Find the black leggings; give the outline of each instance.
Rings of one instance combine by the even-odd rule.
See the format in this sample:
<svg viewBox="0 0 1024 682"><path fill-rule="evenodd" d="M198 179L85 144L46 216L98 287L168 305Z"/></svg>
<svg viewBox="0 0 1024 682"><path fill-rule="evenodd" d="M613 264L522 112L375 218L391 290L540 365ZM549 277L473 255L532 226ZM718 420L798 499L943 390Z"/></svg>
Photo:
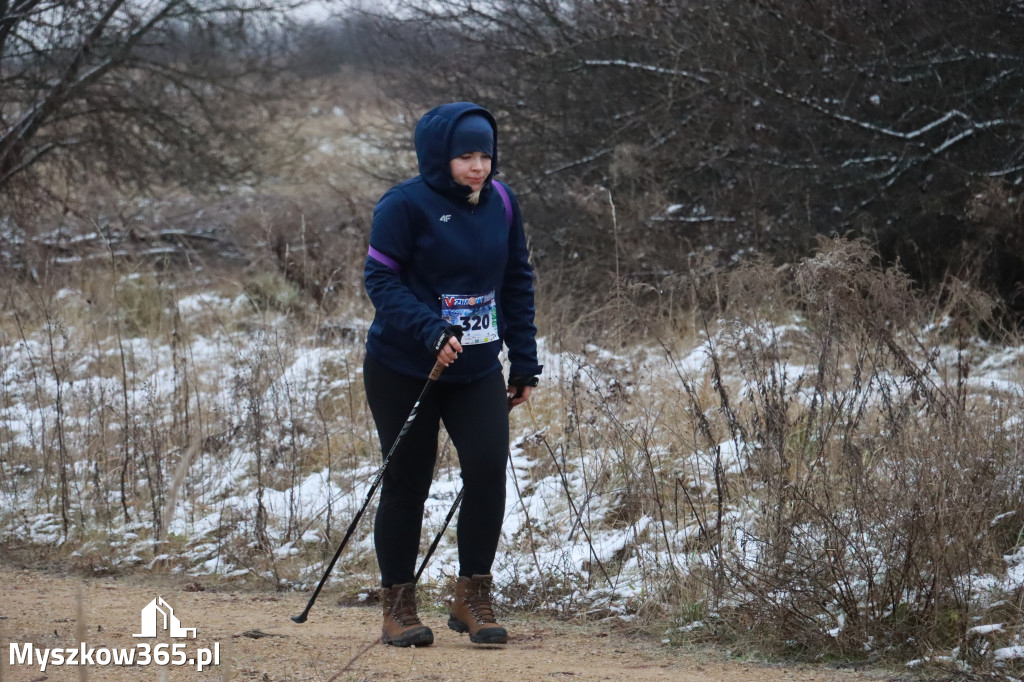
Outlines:
<svg viewBox="0 0 1024 682"><path fill-rule="evenodd" d="M501 371L496 371L473 383L436 383L418 410L418 416L393 455L382 479L381 496L375 517L374 540L383 587L414 581L424 507L432 481L438 448L439 425L442 420L458 454L465 493L457 521L457 540L460 565L459 576L490 573L501 531L505 499L505 470L509 449L509 427L506 389ZM383 454L388 452L407 418L426 381L391 371L368 356L364 362L364 382L368 403L376 424Z"/></svg>

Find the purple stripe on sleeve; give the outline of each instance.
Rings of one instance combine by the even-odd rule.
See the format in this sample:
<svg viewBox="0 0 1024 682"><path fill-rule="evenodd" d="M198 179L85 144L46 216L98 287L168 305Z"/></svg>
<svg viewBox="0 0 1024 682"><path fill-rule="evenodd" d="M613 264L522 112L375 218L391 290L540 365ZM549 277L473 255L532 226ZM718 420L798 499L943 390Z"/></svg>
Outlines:
<svg viewBox="0 0 1024 682"><path fill-rule="evenodd" d="M370 244L368 251L368 255L393 271L397 273L401 271L401 266L394 260L376 249Z"/></svg>

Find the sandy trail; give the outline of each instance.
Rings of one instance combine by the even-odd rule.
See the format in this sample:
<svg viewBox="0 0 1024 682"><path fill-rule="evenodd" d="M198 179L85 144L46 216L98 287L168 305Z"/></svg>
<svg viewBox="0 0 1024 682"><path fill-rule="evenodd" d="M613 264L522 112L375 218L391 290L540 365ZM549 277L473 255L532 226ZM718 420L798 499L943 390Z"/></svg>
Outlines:
<svg viewBox="0 0 1024 682"><path fill-rule="evenodd" d="M542 618L516 616L502 619L511 634L506 646L481 647L447 628L443 610L423 610L420 617L435 631L435 645L418 649L399 649L378 644L380 622L378 607L339 606L331 592L322 593L305 625L294 624L289 618L303 610L309 594L219 590L191 591L187 580L175 577L141 576L88 578L34 569L20 569L0 565L0 641L3 645L0 682L56 680L246 680L272 681L439 680L720 680L727 681L752 680L845 681L887 679L883 673L806 667L781 667L723 661L710 654L683 653L624 636L605 626L576 626ZM37 649L80 648L78 632L84 631L81 641L93 649L96 664L84 667L11 664L11 643L18 645L16 655L23 655L27 642ZM163 629L156 639L132 637L143 630L141 610L157 596L164 597L183 627L197 627L196 638L170 639ZM148 644L152 653L162 641L168 654L185 665L99 665L100 649L126 649ZM187 661L204 655L199 650L219 651L219 663L199 672Z"/></svg>

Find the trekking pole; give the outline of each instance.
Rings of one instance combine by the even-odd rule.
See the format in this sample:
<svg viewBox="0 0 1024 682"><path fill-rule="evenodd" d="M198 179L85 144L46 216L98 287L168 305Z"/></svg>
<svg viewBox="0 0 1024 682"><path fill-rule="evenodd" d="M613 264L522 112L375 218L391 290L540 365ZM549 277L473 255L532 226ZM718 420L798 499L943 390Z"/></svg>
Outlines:
<svg viewBox="0 0 1024 682"><path fill-rule="evenodd" d="M446 517L440 530L436 535L432 543L429 547L415 575L414 583L418 583L422 573L433 553L436 549L441 539L456 511L459 507L464 494L464 487L459 490L455 500Z"/></svg>
<svg viewBox="0 0 1024 682"><path fill-rule="evenodd" d="M345 534L339 546L302 613L291 618L295 623L305 623L311 609L348 541L352 535L369 503L375 493L389 462L403 438L411 427L418 413L418 409L445 368L444 364L438 359L429 375L428 379L412 408L398 435L390 448L374 478L363 504L349 525ZM461 329L452 328L455 338L461 338Z"/></svg>
<svg viewBox="0 0 1024 682"><path fill-rule="evenodd" d="M463 486L459 491L444 521L440 530L435 537L428 549L415 575L414 582L418 583L421 576L426 566L437 547L440 541L462 500L465 490ZM528 512L519 490L518 481L516 481L516 487L525 515L528 529L531 537L531 546L535 548L535 543L533 539L533 531ZM542 589L546 591L543 581L543 574L540 570L539 563L536 556L536 550L533 548L533 554L542 584ZM515 471L513 465L513 477L515 477Z"/></svg>
<svg viewBox="0 0 1024 682"><path fill-rule="evenodd" d="M459 507L464 496L465 488L461 487L444 521L440 530L435 537L428 549L415 575L414 582L418 583L421 576L429 560L436 549L440 541L455 513ZM511 413L512 406L510 401L508 409Z"/></svg>

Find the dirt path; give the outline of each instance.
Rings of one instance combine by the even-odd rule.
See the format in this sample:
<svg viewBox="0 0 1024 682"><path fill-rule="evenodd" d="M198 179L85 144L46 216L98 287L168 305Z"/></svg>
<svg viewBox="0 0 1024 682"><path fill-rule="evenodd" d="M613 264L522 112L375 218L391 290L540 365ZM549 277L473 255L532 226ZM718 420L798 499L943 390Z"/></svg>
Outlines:
<svg viewBox="0 0 1024 682"><path fill-rule="evenodd" d="M339 607L333 594L323 593L305 625L293 624L288 617L301 612L309 595L237 591L192 591L183 578L131 577L85 579L52 572L0 567L0 682L56 680L317 680L461 680L504 681L565 679L588 680L745 680L852 681L886 679L885 674L807 667L776 667L716 660L713 656L676 652L619 635L606 627L580 627L537 618L504 619L511 633L508 645L482 648L446 628L445 614L433 609L420 615L435 631L435 645L419 649L398 649L375 644L380 625L377 607ZM11 664L11 643L16 644L16 656L25 655L27 642L35 649L79 648L79 608L84 615L84 641L97 664L83 667ZM133 634L145 634L141 610L158 596L164 597L183 627L197 627L196 638L167 639L166 630L156 638L133 638ZM151 657L162 641L165 653L186 663L179 666L99 665L107 650L148 647ZM219 653L219 663L199 672L187 661L205 655L200 648Z"/></svg>

